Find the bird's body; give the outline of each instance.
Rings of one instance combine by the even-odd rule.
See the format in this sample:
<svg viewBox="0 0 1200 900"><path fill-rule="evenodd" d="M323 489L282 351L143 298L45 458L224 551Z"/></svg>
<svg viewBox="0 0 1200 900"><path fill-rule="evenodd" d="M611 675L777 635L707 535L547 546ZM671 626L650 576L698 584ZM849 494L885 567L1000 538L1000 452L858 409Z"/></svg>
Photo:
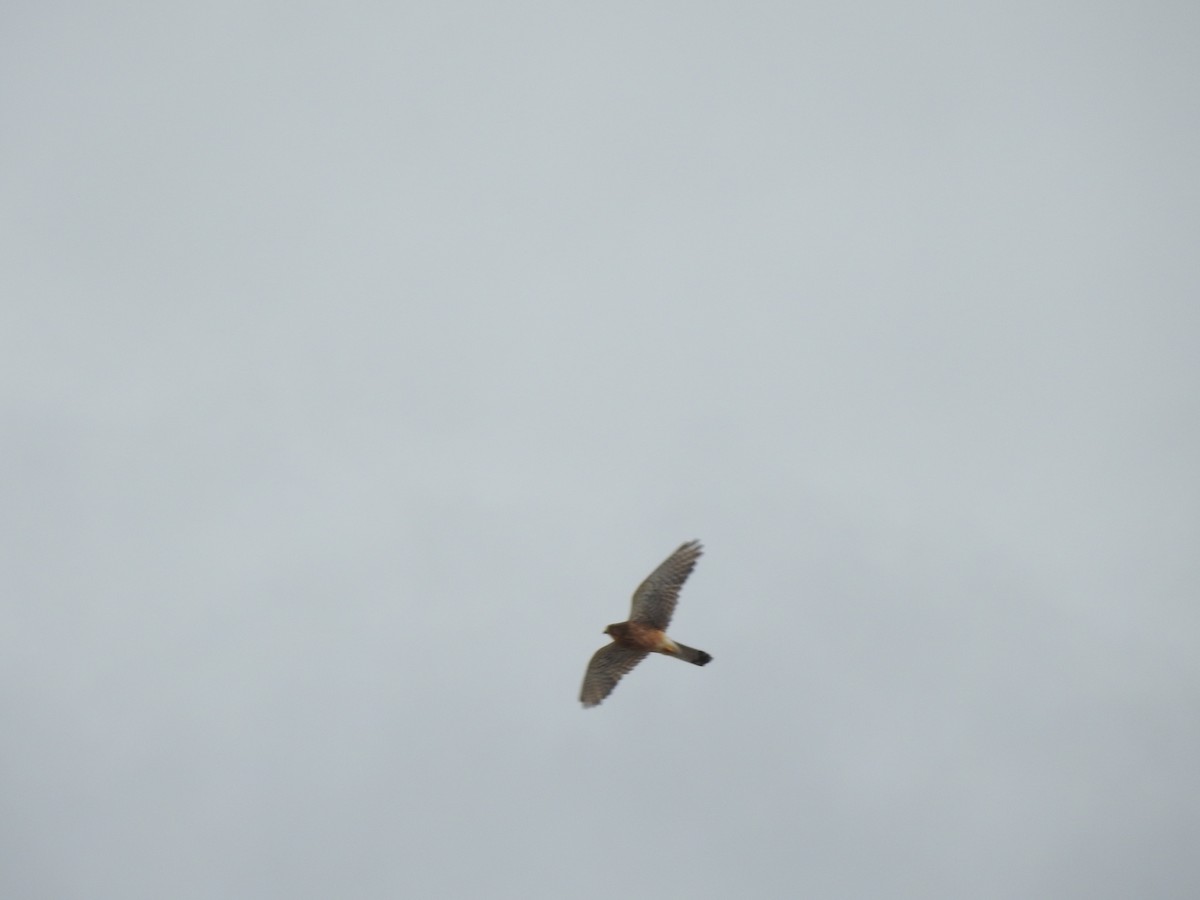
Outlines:
<svg viewBox="0 0 1200 900"><path fill-rule="evenodd" d="M608 626L604 633L611 635L615 644L635 649L675 656L702 666L711 660L711 656L705 652L677 643L667 636L665 632L652 627L629 621Z"/></svg>
<svg viewBox="0 0 1200 900"><path fill-rule="evenodd" d="M712 658L710 654L678 643L668 637L665 630L669 624L682 586L693 569L703 549L697 540L682 545L657 568L634 592L629 621L609 625L604 631L614 640L594 654L586 671L580 698L585 708L597 705L611 693L620 679L651 652L676 657L699 666L707 664Z"/></svg>

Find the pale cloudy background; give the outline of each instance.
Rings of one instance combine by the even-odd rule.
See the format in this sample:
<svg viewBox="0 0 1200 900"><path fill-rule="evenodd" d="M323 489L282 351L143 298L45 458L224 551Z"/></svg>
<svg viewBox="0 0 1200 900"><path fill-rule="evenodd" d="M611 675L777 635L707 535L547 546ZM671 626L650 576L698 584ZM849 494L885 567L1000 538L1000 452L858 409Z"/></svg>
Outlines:
<svg viewBox="0 0 1200 900"><path fill-rule="evenodd" d="M3 367L0 896L113 900L216 898L1193 898L1200 895L1200 429L1197 412L1200 269L1200 8L1193 3L10 3L0 39L0 363ZM640 578L685 538L708 546L676 616L675 636L715 654L705 670L651 658L596 711L575 701L584 665Z"/></svg>

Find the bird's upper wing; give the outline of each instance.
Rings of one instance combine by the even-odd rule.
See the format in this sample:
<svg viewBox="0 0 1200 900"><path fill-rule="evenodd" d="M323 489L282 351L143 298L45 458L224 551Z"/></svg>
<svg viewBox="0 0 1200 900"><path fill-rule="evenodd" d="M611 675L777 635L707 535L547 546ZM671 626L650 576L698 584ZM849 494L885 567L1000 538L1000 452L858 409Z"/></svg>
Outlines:
<svg viewBox="0 0 1200 900"><path fill-rule="evenodd" d="M699 541L693 540L683 544L648 576L633 594L630 618L632 622L649 625L659 629L666 629L674 612L682 586L694 568L703 551Z"/></svg>
<svg viewBox="0 0 1200 900"><path fill-rule="evenodd" d="M596 706L611 693L620 679L648 655L646 652L611 643L596 652L591 659L587 668L581 691L580 700L585 708Z"/></svg>

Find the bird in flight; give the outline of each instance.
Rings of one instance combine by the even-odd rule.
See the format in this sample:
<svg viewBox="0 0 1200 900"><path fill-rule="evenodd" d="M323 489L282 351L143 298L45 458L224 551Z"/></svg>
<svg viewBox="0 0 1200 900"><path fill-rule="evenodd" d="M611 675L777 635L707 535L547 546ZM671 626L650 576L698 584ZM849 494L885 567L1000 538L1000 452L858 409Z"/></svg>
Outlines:
<svg viewBox="0 0 1200 900"><path fill-rule="evenodd" d="M679 643L666 636L666 630L678 601L680 591L702 553L700 541L690 541L683 544L652 572L634 592L629 621L609 625L604 632L612 638L612 642L598 650L589 661L579 698L586 709L598 705L612 692L619 680L651 652L672 656L702 667L712 660L712 655Z"/></svg>

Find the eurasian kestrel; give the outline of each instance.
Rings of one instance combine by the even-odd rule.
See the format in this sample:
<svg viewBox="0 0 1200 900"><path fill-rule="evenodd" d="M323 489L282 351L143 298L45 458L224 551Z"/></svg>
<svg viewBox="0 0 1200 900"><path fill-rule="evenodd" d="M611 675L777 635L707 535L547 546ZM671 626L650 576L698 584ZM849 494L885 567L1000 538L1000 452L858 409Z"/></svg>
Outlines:
<svg viewBox="0 0 1200 900"><path fill-rule="evenodd" d="M595 652L586 671L580 698L584 708L596 706L612 692L619 680L651 652L672 656L699 666L707 664L712 658L710 654L673 641L665 632L677 604L681 587L692 571L702 552L700 541L691 541L683 544L650 574L633 594L630 619L625 622L609 625L604 632L613 638L613 642Z"/></svg>

